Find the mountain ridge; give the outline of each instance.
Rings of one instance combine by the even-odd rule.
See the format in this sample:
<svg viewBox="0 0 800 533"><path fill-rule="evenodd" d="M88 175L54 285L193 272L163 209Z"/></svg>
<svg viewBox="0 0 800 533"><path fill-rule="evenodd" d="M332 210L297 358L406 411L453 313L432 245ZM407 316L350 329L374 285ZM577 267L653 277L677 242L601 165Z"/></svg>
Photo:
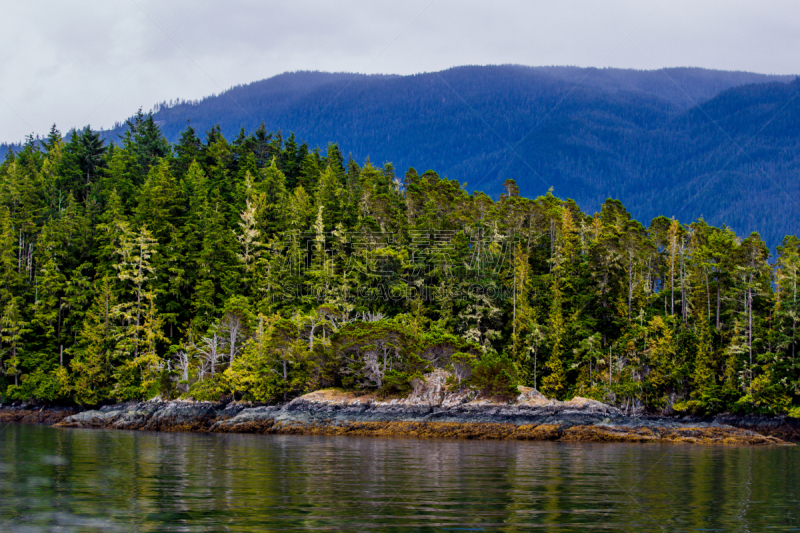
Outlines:
<svg viewBox="0 0 800 533"><path fill-rule="evenodd" d="M168 140L176 141L189 120L199 132L219 124L224 135L233 138L242 126L250 132L264 122L268 130L291 131L314 147L334 142L360 162L368 158L378 163L390 161L402 172L408 168L431 169L497 197L506 178L516 179L523 195L538 196L552 186L558 196L574 198L585 210L595 210L608 196L622 200L636 218L646 223L656 214L673 213L685 222L704 216L711 224L727 224L743 234L758 230L773 247L787 233L800 233L800 226L792 218L799 189L792 178L800 169L797 153L800 130L800 103L795 97L800 88L796 77L676 67L652 71L549 66L496 65L455 67L438 72L409 75L371 75L309 71L287 73L233 88L197 102L158 107L154 115ZM123 124L101 134L112 141L125 130Z"/></svg>

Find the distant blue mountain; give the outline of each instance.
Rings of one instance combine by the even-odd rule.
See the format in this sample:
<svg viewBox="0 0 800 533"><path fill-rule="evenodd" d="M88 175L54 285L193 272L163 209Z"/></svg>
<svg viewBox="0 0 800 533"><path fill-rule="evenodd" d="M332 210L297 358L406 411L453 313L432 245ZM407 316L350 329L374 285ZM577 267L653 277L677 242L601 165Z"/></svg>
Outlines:
<svg viewBox="0 0 800 533"><path fill-rule="evenodd" d="M498 194L504 179L516 179L524 195L536 196L552 187L557 196L574 198L586 211L594 212L607 197L620 198L636 218L646 223L657 214L674 215L685 223L702 215L712 224L727 224L742 233L757 231L773 246L787 233L799 233L798 212L800 160L800 82L795 77L682 68L647 71L566 67L466 66L433 73L404 76L309 72L288 73L234 88L196 103L160 107L154 115L169 140L175 141L189 120L197 130L206 130L218 123L226 137L234 138L242 127L251 132L264 122L268 130L291 131L314 147L334 142L360 162L369 157L374 163L392 162L401 173L411 166L421 171L432 169L447 177L468 183L468 189ZM116 139L123 128L103 132L107 139Z"/></svg>

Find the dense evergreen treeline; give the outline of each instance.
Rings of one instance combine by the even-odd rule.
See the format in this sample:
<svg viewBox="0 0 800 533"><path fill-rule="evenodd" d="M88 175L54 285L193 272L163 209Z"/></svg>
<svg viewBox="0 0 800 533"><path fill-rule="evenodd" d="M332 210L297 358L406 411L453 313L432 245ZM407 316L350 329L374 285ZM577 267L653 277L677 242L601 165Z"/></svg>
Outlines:
<svg viewBox="0 0 800 533"><path fill-rule="evenodd" d="M590 396L633 410L715 412L726 410L772 412L796 411L800 395L800 363L796 360L797 278L800 267L800 239L786 236L774 259L757 233L740 239L728 228L658 217L646 227L634 220L619 201L608 199L594 216L582 212L575 202L547 195L527 200L510 179L498 201L431 172L396 174L394 167L347 161L333 143L324 152L263 128L228 141L215 126L202 139L188 126L174 146L166 141L152 115L137 114L117 144L107 146L88 128L64 140L55 126L44 143L29 142L0 165L0 362L3 399L95 404L135 398L188 396L203 400L228 396L271 402L330 386L402 393L433 368L450 370L452 387L472 386L500 396L513 394L517 385L532 386L553 397Z"/></svg>

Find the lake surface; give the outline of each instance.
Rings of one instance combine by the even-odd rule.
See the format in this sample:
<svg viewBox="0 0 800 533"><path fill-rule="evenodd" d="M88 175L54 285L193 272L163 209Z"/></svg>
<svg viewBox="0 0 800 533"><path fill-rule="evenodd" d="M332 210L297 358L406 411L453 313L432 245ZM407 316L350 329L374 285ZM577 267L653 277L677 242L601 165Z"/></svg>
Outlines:
<svg viewBox="0 0 800 533"><path fill-rule="evenodd" d="M588 444L283 436L181 434L59 429L41 426L5 425L0 431L0 530L5 531L446 531L800 531L800 447L708 447L685 445Z"/></svg>

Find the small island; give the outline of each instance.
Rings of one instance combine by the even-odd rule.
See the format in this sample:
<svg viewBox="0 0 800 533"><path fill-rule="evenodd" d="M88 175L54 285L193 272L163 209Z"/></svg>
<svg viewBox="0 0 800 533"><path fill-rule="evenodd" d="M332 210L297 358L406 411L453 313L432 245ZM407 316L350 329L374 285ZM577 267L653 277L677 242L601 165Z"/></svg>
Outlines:
<svg viewBox="0 0 800 533"><path fill-rule="evenodd" d="M429 171L408 170L400 177L392 165L356 164L332 144L324 151L262 128L229 141L214 127L201 139L190 125L175 145L166 141L151 113L133 116L119 142L107 144L90 127L63 137L55 126L46 140L31 140L0 165L0 395L3 419L57 423L61 426L193 431L597 441L774 443L796 438L800 403L800 367L796 329L800 239L787 235L774 258L756 232L743 239L728 228L658 216L646 226L633 219L620 201L608 199L592 214L550 192L526 199L515 181L506 179L495 198Z"/></svg>
<svg viewBox="0 0 800 533"><path fill-rule="evenodd" d="M257 406L243 402L214 403L182 400L168 401L130 402L87 411L14 409L0 410L0 420L42 422L68 428L196 432L430 438L521 440L575 442L682 443L697 444L787 445L787 440L800 440L800 421L791 419L722 416L703 419L626 415L618 409L594 400L577 397L565 402L548 399L533 389L521 386L518 397L504 400L467 389L453 391L448 388L449 372L439 370L431 373L416 381L414 390L405 397L387 398L333 389L319 390L282 404Z"/></svg>

